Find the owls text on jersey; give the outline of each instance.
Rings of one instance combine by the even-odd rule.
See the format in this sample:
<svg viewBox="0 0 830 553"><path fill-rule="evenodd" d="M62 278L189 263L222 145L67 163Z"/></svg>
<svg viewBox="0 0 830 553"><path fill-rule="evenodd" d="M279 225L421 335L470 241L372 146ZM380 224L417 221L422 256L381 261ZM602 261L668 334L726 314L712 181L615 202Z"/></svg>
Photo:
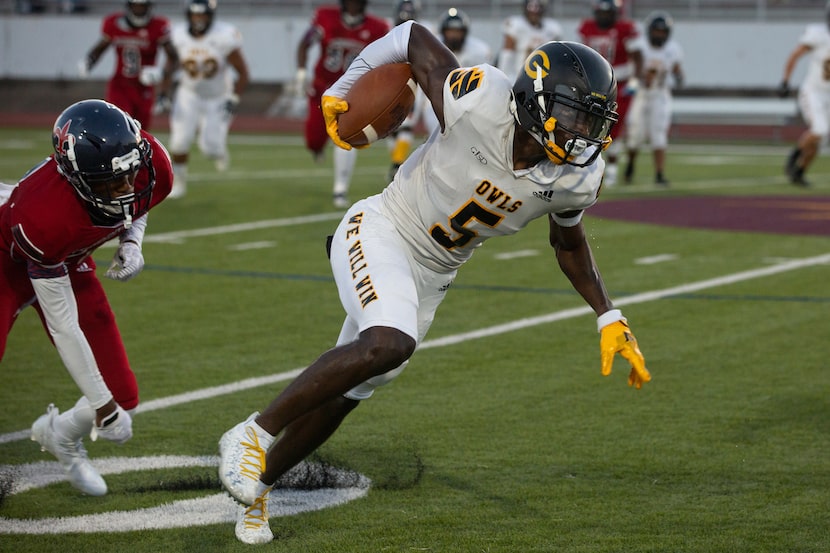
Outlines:
<svg viewBox="0 0 830 553"><path fill-rule="evenodd" d="M514 136L514 117L509 108L512 83L501 71L487 64L456 69L448 77L443 89L445 131L433 133L426 142L411 155L382 194L383 213L396 223L403 238L410 246L417 260L433 270L443 272L456 269L466 261L483 241L493 236L513 234L540 216L582 210L594 204L599 190L604 164L600 157L591 165L585 168L542 162L530 170L513 170L512 147ZM581 215L567 219L554 216L559 224L570 226L579 223Z"/></svg>
<svg viewBox="0 0 830 553"><path fill-rule="evenodd" d="M194 37L189 33L187 23L178 24L173 28L172 37L173 44L179 54L181 70L179 86L189 89L204 98L214 98L228 95L231 85L229 67L227 60L229 54L242 46L242 38L236 27L226 22L214 21L207 33L199 37Z"/></svg>

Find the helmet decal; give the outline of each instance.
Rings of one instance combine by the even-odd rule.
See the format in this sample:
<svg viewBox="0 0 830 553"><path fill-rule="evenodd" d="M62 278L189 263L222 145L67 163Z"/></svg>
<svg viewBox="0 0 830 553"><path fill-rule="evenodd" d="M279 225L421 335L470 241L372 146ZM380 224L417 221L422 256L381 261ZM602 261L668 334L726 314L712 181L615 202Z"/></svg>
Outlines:
<svg viewBox="0 0 830 553"><path fill-rule="evenodd" d="M538 70L542 69L541 79L546 78L551 68L550 59L545 51L538 49L529 55L525 62L524 71L531 79L538 79Z"/></svg>

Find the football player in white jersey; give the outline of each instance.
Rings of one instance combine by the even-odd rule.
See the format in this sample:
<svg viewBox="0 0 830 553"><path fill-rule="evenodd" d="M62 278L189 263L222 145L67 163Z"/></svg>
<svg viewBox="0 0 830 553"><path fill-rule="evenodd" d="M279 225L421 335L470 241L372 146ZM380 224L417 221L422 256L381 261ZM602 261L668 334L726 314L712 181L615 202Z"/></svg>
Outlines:
<svg viewBox="0 0 830 553"><path fill-rule="evenodd" d="M172 159L175 178L170 198L180 198L186 194L189 152L198 132L199 138L198 146L204 155L214 160L217 170L222 171L228 169L229 159L227 139L232 117L249 82L248 66L242 53L242 37L237 28L227 22L215 21L216 0L189 0L186 10L186 22L173 26L172 41L180 59L179 79L170 116L170 138L169 149ZM234 79L231 68L237 73Z"/></svg>
<svg viewBox="0 0 830 553"><path fill-rule="evenodd" d="M798 43L786 61L783 78L778 92L783 98L789 95L789 80L800 58L809 53L809 63L806 75L798 91L798 106L803 117L809 126L799 138L796 146L788 157L785 170L788 177L794 185L806 187L810 185L803 175L816 156L822 143L826 141L830 130L830 77L827 70L827 64L830 59L830 1L825 7L826 23L808 24Z"/></svg>
<svg viewBox="0 0 830 553"><path fill-rule="evenodd" d="M629 113L626 131L628 158L624 179L626 184L631 183L635 169L635 163L639 148L647 142L652 150L655 172L655 184L667 187L669 183L665 176L665 158L671 121L672 88L682 86L684 76L682 68L683 52L681 46L670 38L673 25L671 16L664 12L654 12L648 16L645 23L647 39L641 39L640 50L642 54L643 75L639 91L634 97Z"/></svg>
<svg viewBox="0 0 830 553"><path fill-rule="evenodd" d="M461 69L454 55L426 27L408 21L366 47L342 77L323 94L321 105L331 139L342 148L352 148L338 136L337 116L347 110L346 93L358 77L373 67L389 63L410 62L416 79L430 101L442 126L404 162L391 184L383 192L360 201L350 207L330 240L330 258L339 296L347 315L335 348L323 354L282 391L261 414L256 413L224 434L220 441L220 478L232 496L249 505L236 524L236 537L247 543L263 543L272 540L267 511L268 495L277 478L327 440L346 417L364 399L400 374L430 327L436 311L461 266L487 238L514 234L535 218L544 217L549 221L549 240L563 273L597 315L602 374L610 374L616 352L630 362L629 385L639 388L651 379L635 338L619 309L615 309L594 261L582 222L583 211L596 202L604 167L600 155L614 121L617 90L612 68L596 51L574 42L550 42L534 50L514 84L501 70L486 64Z"/></svg>
<svg viewBox="0 0 830 553"><path fill-rule="evenodd" d="M554 19L545 16L548 0L525 0L522 14L508 17L503 24L503 45L498 57L498 67L514 80L521 70L523 62L530 53L540 45L550 41L561 40L563 36L562 26Z"/></svg>

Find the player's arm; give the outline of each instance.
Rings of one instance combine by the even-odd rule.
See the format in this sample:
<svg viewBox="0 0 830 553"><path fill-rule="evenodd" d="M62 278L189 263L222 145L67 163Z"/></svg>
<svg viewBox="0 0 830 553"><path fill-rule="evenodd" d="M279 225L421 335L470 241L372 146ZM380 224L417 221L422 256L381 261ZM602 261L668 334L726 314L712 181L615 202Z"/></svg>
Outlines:
<svg viewBox="0 0 830 553"><path fill-rule="evenodd" d="M322 31L316 24L312 24L309 28L303 35L297 47L296 56L296 72L294 80L288 90L289 94L298 97L305 95L307 88L307 68L309 51L312 46L321 40L322 36Z"/></svg>
<svg viewBox="0 0 830 553"><path fill-rule="evenodd" d="M352 147L340 139L338 132L337 117L348 110L348 104L344 99L354 83L363 75L372 69L386 64L401 63L409 63L416 81L429 100L443 129L443 85L449 73L458 67L458 61L449 49L440 42L430 30L411 20L395 27L382 37L366 46L350 65L344 74L328 89L323 93L321 105L328 133L336 145L347 150Z"/></svg>
<svg viewBox="0 0 830 553"><path fill-rule="evenodd" d="M250 76L248 66L244 57L240 49L237 48L230 53L227 58L228 63L233 67L237 75L234 84L233 93L238 97L246 90L250 81Z"/></svg>
<svg viewBox="0 0 830 553"><path fill-rule="evenodd" d="M778 92L781 97L785 97L789 95L790 92L789 81L794 70L800 58L813 50L809 44L800 43L796 47L790 54L785 64L784 71L781 83L780 83Z"/></svg>
<svg viewBox="0 0 830 553"><path fill-rule="evenodd" d="M606 375L611 373L615 354L619 353L632 365L628 380L629 385L639 389L643 384L651 380L651 376L645 366L645 361L636 340L620 310L613 307L587 241L581 219L581 210L549 216L549 241L555 252L560 268L575 289L584 299L597 315L597 327L601 335L600 345L601 351L601 374ZM576 219L576 224L569 224Z"/></svg>
<svg viewBox="0 0 830 553"><path fill-rule="evenodd" d="M112 43L108 36L103 35L88 52L86 56L78 63L78 70L81 77L86 77L106 50Z"/></svg>
<svg viewBox="0 0 830 553"><path fill-rule="evenodd" d="M159 95L169 98L171 96L173 84L173 77L180 63L178 52L171 40L168 40L161 44L165 55L165 63L163 68L161 81L159 85Z"/></svg>
<svg viewBox="0 0 830 553"><path fill-rule="evenodd" d="M100 372L90 346L79 324L78 309L70 279L64 266L47 268L36 264L30 260L28 264L30 278L50 334L58 353L71 376L81 391L88 399L92 408L96 410L98 426L102 420L117 410L112 394L106 385Z"/></svg>

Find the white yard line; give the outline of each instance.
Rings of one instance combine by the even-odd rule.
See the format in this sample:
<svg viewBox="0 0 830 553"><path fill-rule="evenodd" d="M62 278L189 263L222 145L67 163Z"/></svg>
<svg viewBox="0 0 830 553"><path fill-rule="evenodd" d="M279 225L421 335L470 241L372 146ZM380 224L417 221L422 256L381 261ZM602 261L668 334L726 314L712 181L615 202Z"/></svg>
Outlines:
<svg viewBox="0 0 830 553"><path fill-rule="evenodd" d="M819 265L830 264L830 253L817 256L786 261L776 265L758 268L704 280L622 297L613 301L617 307L649 302L669 297L737 283ZM138 408L139 413L163 409L189 402L211 398L288 380L295 378L305 367L301 367L289 371L240 381L143 402ZM453 345L472 340L591 314L591 307L585 306L563 310L535 317L522 319L473 331L452 335L423 342L418 349L428 349ZM0 435L0 444L25 439L31 435L29 429Z"/></svg>

